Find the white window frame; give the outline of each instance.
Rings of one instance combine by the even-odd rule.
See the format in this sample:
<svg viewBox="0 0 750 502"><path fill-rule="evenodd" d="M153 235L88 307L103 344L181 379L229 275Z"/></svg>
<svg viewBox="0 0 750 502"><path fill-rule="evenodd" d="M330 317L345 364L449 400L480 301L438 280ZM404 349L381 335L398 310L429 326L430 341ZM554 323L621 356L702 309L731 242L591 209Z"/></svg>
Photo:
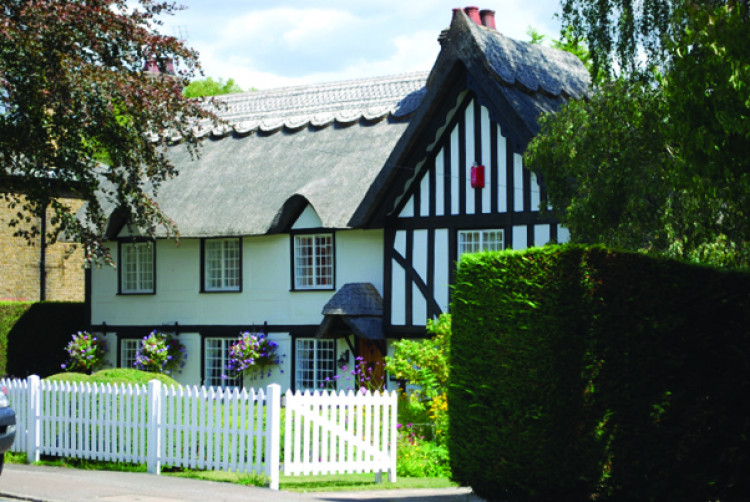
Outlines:
<svg viewBox="0 0 750 502"><path fill-rule="evenodd" d="M464 254L488 251L496 251L504 249L505 241L504 229L472 229L470 230L459 230L457 239L458 253L459 260ZM499 240L496 235L500 236Z"/></svg>
<svg viewBox="0 0 750 502"><path fill-rule="evenodd" d="M336 347L335 340L306 338L296 338L295 343L295 374L294 378L295 390L301 391L308 390L312 391L320 390L326 378L332 378L336 372Z"/></svg>
<svg viewBox="0 0 750 502"><path fill-rule="evenodd" d="M120 280L120 292L123 294L151 294L155 292L155 243L152 241L144 241L140 242L120 242L120 264L119 268Z"/></svg>
<svg viewBox="0 0 750 502"><path fill-rule="evenodd" d="M130 338L120 339L120 368L129 368L131 369L135 367L136 355L141 346L142 340L137 338L136 339Z"/></svg>
<svg viewBox="0 0 750 502"><path fill-rule="evenodd" d="M242 279L242 246L239 238L222 238L218 239L204 239L203 274L203 291L210 292L233 291L241 291Z"/></svg>
<svg viewBox="0 0 750 502"><path fill-rule="evenodd" d="M330 233L318 233L316 234L299 234L294 236L293 255L293 273L294 277L293 284L295 290L335 290L335 256L334 235Z"/></svg>
<svg viewBox="0 0 750 502"><path fill-rule="evenodd" d="M224 388L229 387L238 387L242 385L241 378L231 378L225 379L221 377L227 373L227 365L229 358L229 348L238 341L237 337L206 337L204 340L204 365L203 385L207 387L211 386Z"/></svg>

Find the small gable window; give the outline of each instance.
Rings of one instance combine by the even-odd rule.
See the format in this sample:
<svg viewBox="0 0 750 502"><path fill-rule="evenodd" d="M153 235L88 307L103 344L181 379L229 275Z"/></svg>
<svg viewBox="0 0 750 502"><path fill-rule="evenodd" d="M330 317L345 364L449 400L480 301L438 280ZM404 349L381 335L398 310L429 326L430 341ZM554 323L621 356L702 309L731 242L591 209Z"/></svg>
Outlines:
<svg viewBox="0 0 750 502"><path fill-rule="evenodd" d="M462 230L458 232L458 254L459 258L466 253L473 253L485 251L496 251L504 249L504 235L502 229L491 229L487 230Z"/></svg>
<svg viewBox="0 0 750 502"><path fill-rule="evenodd" d="M151 241L144 241L142 242L120 242L119 247L119 292L122 294L151 294L155 292L155 244Z"/></svg>
<svg viewBox="0 0 750 502"><path fill-rule="evenodd" d="M241 291L242 262L241 257L241 243L240 238L224 238L222 239L206 239L202 241L203 266L202 271L202 291L206 292Z"/></svg>
<svg viewBox="0 0 750 502"><path fill-rule="evenodd" d="M294 236L294 262L293 266L294 282L294 289L300 290L323 289L329 290L334 288L334 241L333 234L301 234Z"/></svg>

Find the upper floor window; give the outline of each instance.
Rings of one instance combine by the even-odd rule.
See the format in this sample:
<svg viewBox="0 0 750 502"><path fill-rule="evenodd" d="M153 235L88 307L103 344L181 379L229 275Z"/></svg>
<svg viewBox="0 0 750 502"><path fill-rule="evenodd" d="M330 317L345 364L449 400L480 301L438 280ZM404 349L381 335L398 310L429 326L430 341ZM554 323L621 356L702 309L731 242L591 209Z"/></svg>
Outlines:
<svg viewBox="0 0 750 502"><path fill-rule="evenodd" d="M241 244L239 238L226 238L222 239L207 239L203 241L203 291L241 291L242 264L241 259Z"/></svg>
<svg viewBox="0 0 750 502"><path fill-rule="evenodd" d="M120 293L129 294L146 294L155 292L155 244L149 240L142 242L121 242L119 247L120 253L120 265L119 269L120 289Z"/></svg>
<svg viewBox="0 0 750 502"><path fill-rule="evenodd" d="M490 229L486 230L462 230L458 232L458 254L459 258L466 253L472 253L484 251L496 251L504 249L504 237L502 229Z"/></svg>
<svg viewBox="0 0 750 502"><path fill-rule="evenodd" d="M293 268L295 289L334 289L334 257L333 234L305 234L294 236L294 263Z"/></svg>

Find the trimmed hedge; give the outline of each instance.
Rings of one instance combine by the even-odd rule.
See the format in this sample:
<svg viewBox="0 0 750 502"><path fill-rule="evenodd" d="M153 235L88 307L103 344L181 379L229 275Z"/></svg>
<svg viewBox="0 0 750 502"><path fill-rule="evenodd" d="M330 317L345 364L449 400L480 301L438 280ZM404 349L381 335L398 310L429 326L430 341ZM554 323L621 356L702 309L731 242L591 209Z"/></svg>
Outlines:
<svg viewBox="0 0 750 502"><path fill-rule="evenodd" d="M65 347L70 340L71 334L86 328L85 303L57 302L30 303L26 302L1 302L0 307L0 374L21 378L33 374L44 377L60 372L60 366L66 359Z"/></svg>
<svg viewBox="0 0 750 502"><path fill-rule="evenodd" d="M564 501L604 500L608 501L661 500L700 501L750 499L750 274L711 269L637 254L565 245L518 252L484 254L462 259L453 298L452 379L449 391L451 432L449 445L454 478L489 500Z"/></svg>

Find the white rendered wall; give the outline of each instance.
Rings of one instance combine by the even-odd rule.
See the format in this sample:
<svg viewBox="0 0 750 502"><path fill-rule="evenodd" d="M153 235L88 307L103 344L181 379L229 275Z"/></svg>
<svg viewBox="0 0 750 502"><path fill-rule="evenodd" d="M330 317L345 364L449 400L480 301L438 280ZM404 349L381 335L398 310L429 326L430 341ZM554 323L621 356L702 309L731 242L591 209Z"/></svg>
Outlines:
<svg viewBox="0 0 750 502"><path fill-rule="evenodd" d="M243 238L243 283L241 292L200 293L200 241L196 239L183 239L178 247L173 240L158 240L156 247L156 293L152 295L117 295L117 271L109 266L92 270L92 324L159 326L163 324L197 325L274 324L316 324L322 321L321 309L334 291L291 291L291 251L289 234L269 236L247 237ZM370 282L382 293L383 247L383 230L352 230L335 232L336 263L336 288L350 282Z"/></svg>

